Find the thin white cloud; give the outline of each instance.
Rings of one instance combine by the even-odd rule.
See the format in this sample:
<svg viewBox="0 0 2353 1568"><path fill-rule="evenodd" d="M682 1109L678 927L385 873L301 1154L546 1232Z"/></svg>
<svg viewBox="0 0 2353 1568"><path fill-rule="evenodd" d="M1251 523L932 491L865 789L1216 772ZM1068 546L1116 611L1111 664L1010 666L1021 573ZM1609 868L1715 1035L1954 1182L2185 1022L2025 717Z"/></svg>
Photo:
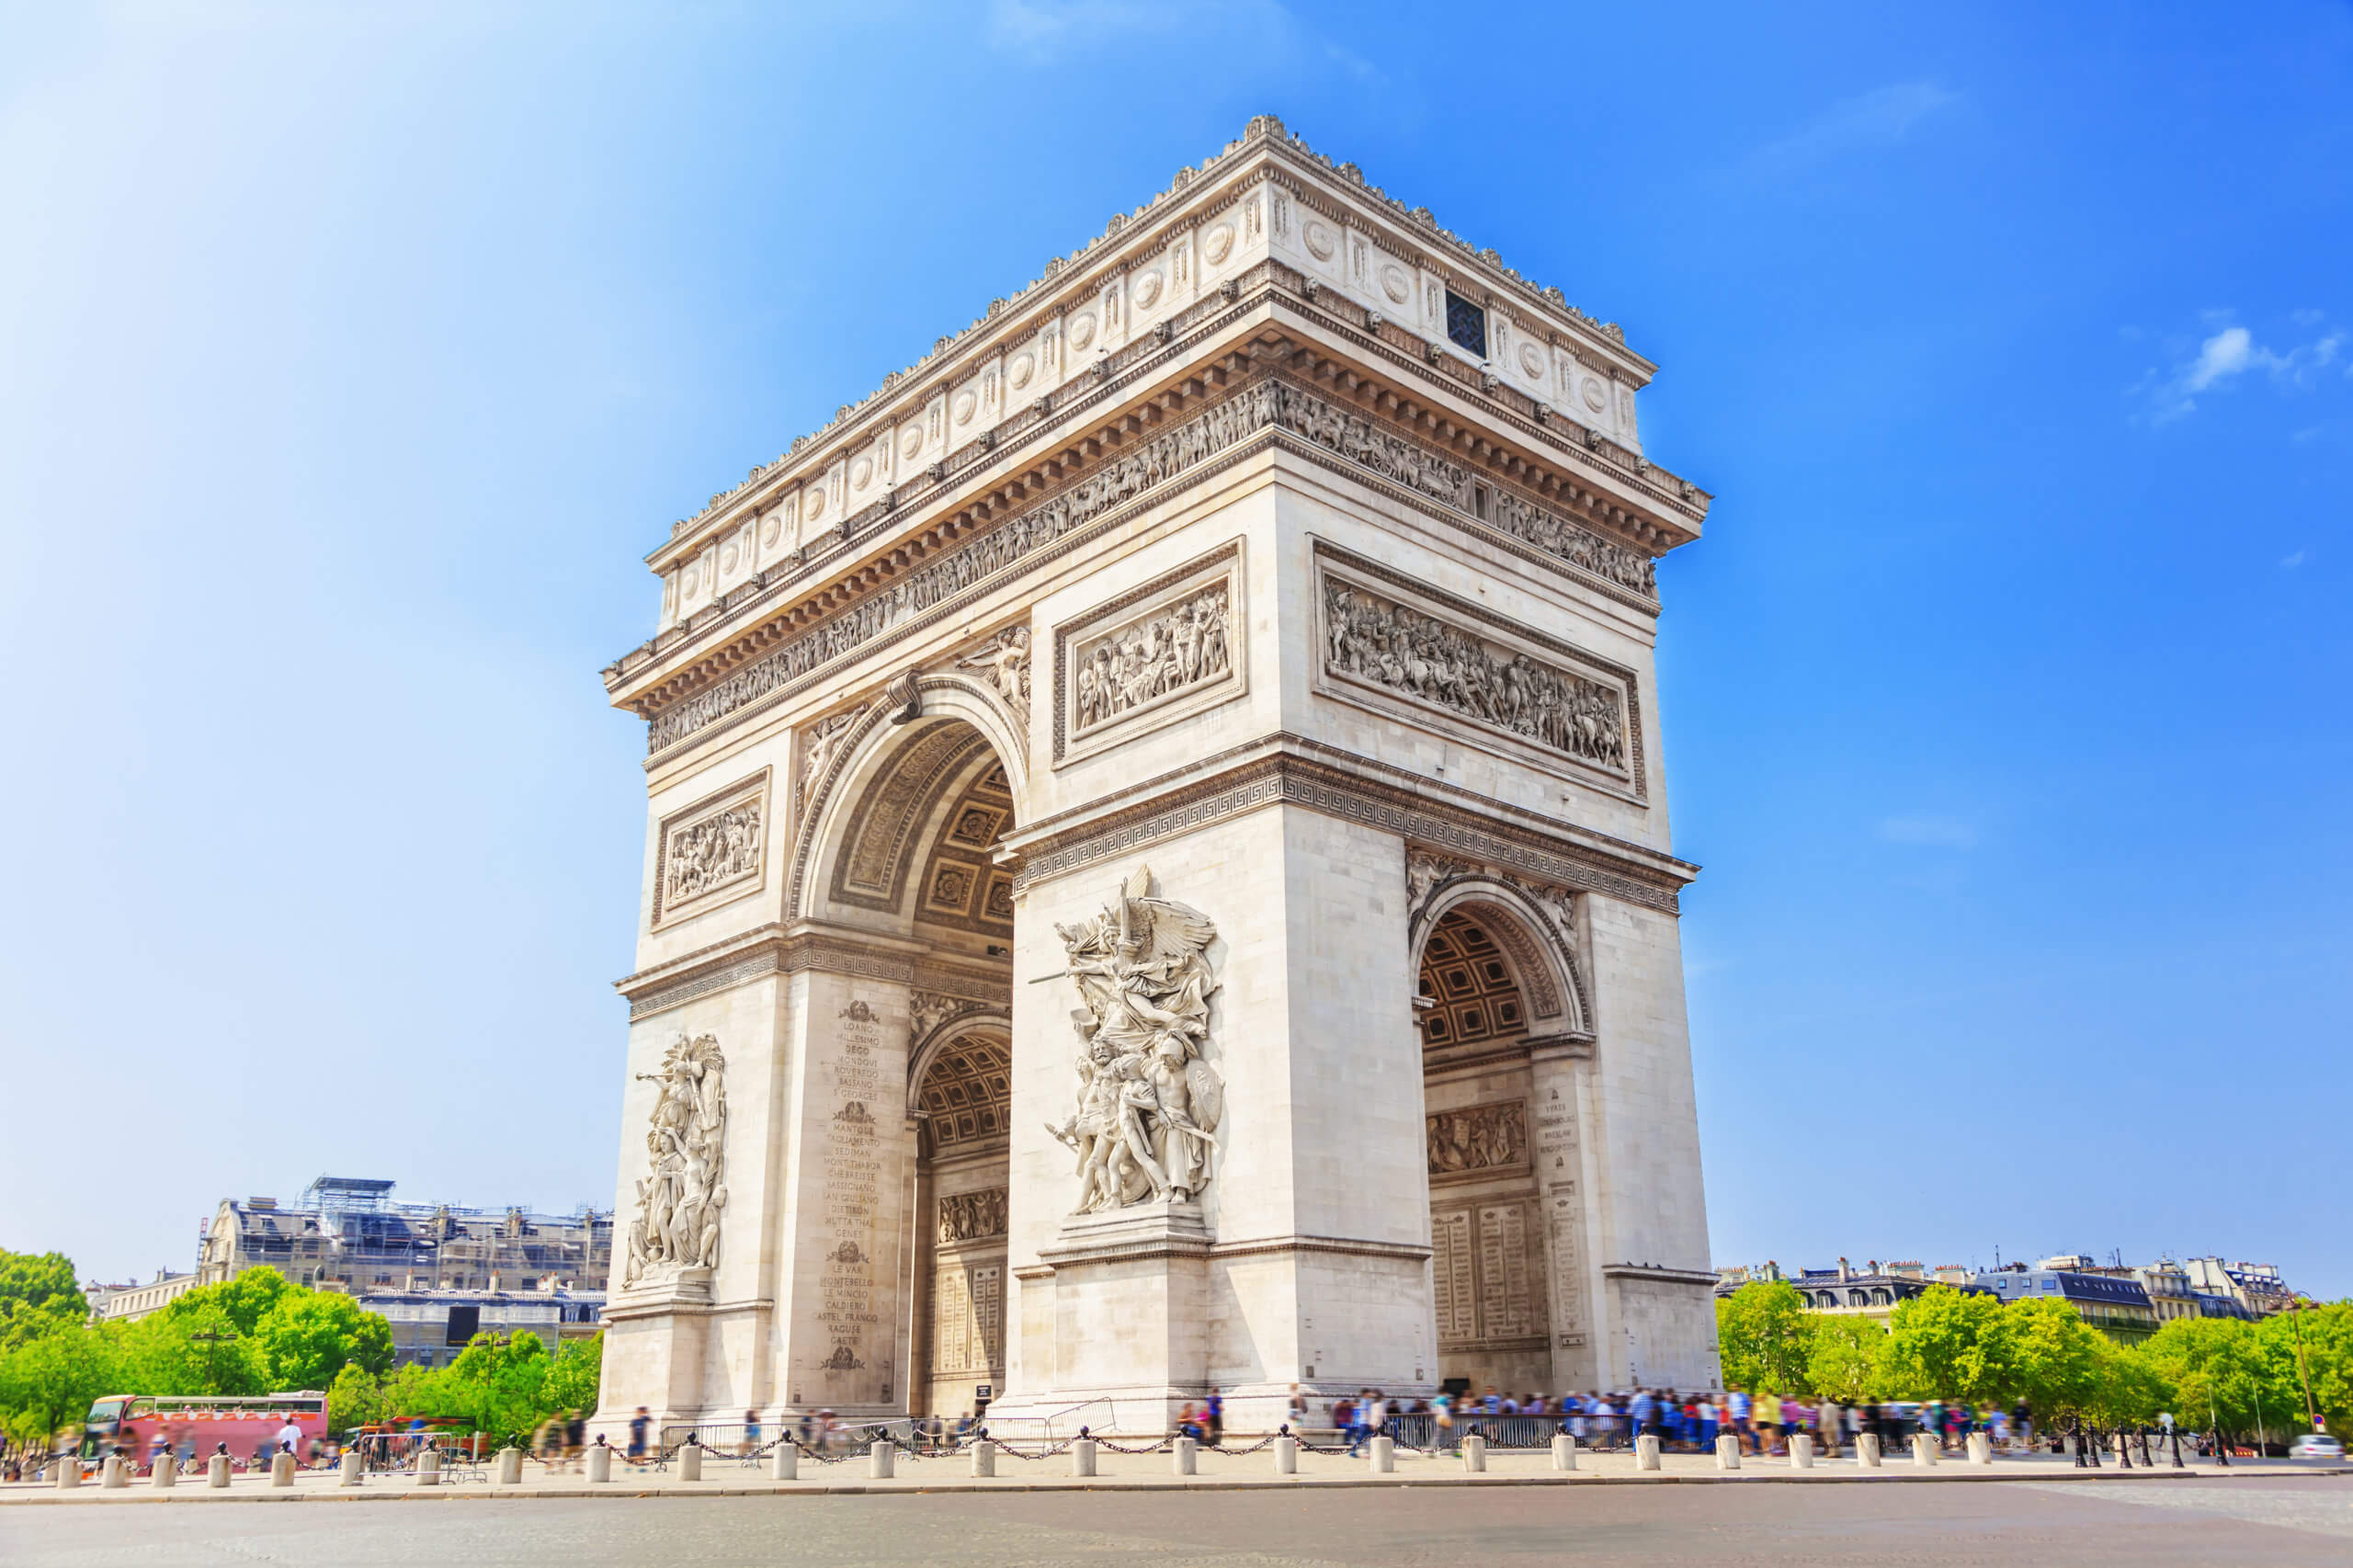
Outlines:
<svg viewBox="0 0 2353 1568"><path fill-rule="evenodd" d="M1972 824L1954 816L1927 813L1882 818L1876 825L1877 835L1885 842L1962 850L1975 847L1979 835Z"/></svg>
<svg viewBox="0 0 2353 1568"><path fill-rule="evenodd" d="M2307 551L2300 549L2280 559L2279 562L2279 567L2284 570L2294 570L2301 567L2306 560Z"/></svg>
<svg viewBox="0 0 2353 1568"><path fill-rule="evenodd" d="M2252 372L2259 372L2275 385L2290 391L2313 386L2322 372L2338 362L2348 340L2344 329L2331 329L2282 353L2264 345L2244 325L2228 324L2207 336L2169 372L2150 371L2139 385L2153 392L2153 422L2164 423L2186 416L2196 410L2200 395L2229 389ZM2298 325L2313 326L2318 322L2305 319L2312 312L2297 312Z"/></svg>
<svg viewBox="0 0 2353 1568"><path fill-rule="evenodd" d="M1755 150L1743 162L1752 173L1786 176L1813 168L1835 158L1898 142L1926 118L1960 101L1960 95L1927 80L1884 85L1832 107L1794 132Z"/></svg>

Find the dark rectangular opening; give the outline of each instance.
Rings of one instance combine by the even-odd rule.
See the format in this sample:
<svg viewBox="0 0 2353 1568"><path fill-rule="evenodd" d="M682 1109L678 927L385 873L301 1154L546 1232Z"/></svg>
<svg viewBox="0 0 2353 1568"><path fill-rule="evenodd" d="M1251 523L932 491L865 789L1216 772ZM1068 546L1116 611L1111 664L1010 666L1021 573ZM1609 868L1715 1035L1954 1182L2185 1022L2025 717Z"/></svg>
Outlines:
<svg viewBox="0 0 2353 1568"><path fill-rule="evenodd" d="M444 1345L451 1346L465 1346L479 1331L481 1309L478 1304L454 1305L450 1308Z"/></svg>
<svg viewBox="0 0 2353 1568"><path fill-rule="evenodd" d="M1449 340L1468 352L1484 359L1488 352L1484 308L1465 299L1449 290L1446 295L1448 334Z"/></svg>

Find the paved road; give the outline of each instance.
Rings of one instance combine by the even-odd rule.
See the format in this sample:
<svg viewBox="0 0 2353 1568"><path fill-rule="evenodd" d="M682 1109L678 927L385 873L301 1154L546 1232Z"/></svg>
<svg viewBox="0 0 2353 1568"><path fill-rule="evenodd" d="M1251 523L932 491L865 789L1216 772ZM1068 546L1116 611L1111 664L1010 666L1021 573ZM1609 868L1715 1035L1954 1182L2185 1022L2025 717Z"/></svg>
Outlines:
<svg viewBox="0 0 2353 1568"><path fill-rule="evenodd" d="M1822 1564L1875 1568L2101 1564L2353 1565L2353 1478L2252 1478L2155 1483L1786 1485L1022 1494L437 1501L407 1504L17 1508L0 1511L0 1561L14 1568L288 1564L288 1568L465 1568L510 1563L571 1568L635 1568L673 1563L721 1568L808 1564L832 1568L1123 1565L1138 1568L1404 1568L1548 1562L1733 1568Z"/></svg>

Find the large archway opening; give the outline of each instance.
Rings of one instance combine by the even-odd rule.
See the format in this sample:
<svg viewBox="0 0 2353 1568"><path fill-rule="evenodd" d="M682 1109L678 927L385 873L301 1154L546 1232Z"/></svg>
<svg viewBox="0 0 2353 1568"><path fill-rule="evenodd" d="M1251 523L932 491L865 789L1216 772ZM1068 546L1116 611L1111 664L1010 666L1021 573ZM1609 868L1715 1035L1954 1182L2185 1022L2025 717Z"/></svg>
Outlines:
<svg viewBox="0 0 2353 1568"><path fill-rule="evenodd" d="M932 710L899 722L874 709L847 718L832 735L818 725L804 769L810 812L794 888L800 921L847 954L857 994L878 997L903 982L907 1023L895 1078L870 1085L883 1096L838 1132L817 1199L828 1230L820 1251L819 1312L868 1326L833 1347L808 1335L814 1361L796 1384L812 1404L858 1376L870 1376L883 1399L908 1415L949 1416L983 1408L1006 1381L1006 1256L1010 1176L1012 871L995 858L1017 814L1018 767L1008 769L1004 735L974 715ZM832 1073L835 1092L847 1098L865 1060L881 1066L886 1053L851 1038L876 1026L850 1002L836 1023L842 1065Z"/></svg>
<svg viewBox="0 0 2353 1568"><path fill-rule="evenodd" d="M1536 1148L1538 1087L1530 1057L1539 1040L1559 1023L1563 1000L1537 932L1522 915L1498 903L1468 902L1442 910L1422 928L1415 1003L1425 1070L1426 1147L1432 1242L1432 1286L1439 1380L1449 1392L1476 1397L1558 1394L1552 1326L1554 1287L1547 1196Z"/></svg>

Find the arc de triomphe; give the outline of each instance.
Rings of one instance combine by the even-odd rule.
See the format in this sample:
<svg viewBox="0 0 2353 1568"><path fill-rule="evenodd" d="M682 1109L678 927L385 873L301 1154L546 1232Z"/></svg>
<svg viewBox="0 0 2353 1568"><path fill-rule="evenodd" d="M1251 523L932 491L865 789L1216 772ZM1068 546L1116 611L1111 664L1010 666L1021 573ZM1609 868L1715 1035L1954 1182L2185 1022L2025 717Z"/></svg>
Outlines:
<svg viewBox="0 0 2353 1568"><path fill-rule="evenodd" d="M1677 910L1694 869L1670 854L1654 665L1656 557L1698 537L1709 497L1643 453L1636 397L1655 369L1601 324L1260 118L1235 142L675 529L648 560L662 586L659 631L602 673L613 702L647 721L649 812L620 1165L621 1249L608 1312L601 1431L644 1404L667 1424L826 1407L847 1418L991 1408L1000 1432L1036 1417L1145 1432L1215 1386L1238 1430L1274 1425L1291 1390L1427 1394L1449 1379L1519 1391L1713 1382L1718 1375Z"/></svg>

